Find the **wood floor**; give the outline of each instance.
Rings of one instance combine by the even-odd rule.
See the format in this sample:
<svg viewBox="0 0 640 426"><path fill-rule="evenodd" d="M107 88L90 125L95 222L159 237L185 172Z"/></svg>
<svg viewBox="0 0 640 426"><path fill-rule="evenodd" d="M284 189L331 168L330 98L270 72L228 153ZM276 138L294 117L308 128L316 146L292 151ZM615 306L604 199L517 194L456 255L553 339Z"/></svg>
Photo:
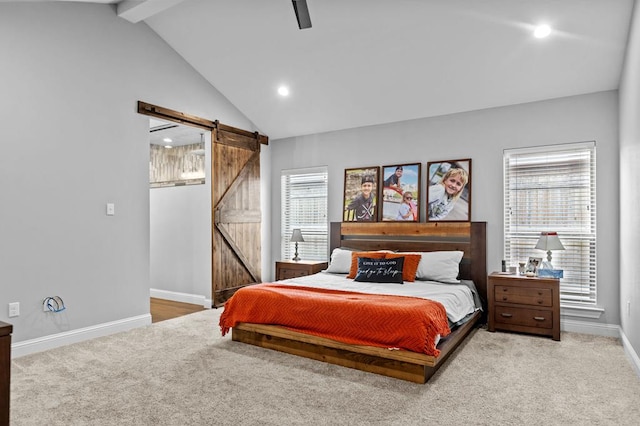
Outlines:
<svg viewBox="0 0 640 426"><path fill-rule="evenodd" d="M150 298L150 310L152 318L152 322L154 323L178 317L203 310L206 308L200 305L191 304L155 298Z"/></svg>

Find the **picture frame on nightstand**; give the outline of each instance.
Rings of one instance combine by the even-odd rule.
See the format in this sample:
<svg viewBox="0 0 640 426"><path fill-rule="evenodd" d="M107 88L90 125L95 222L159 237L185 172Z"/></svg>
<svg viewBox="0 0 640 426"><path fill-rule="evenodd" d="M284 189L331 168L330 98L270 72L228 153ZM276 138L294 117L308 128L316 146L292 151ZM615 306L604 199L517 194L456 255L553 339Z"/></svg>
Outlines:
<svg viewBox="0 0 640 426"><path fill-rule="evenodd" d="M531 272L535 274L537 273L539 267L542 262L542 258L540 257L529 257L525 270L527 272Z"/></svg>

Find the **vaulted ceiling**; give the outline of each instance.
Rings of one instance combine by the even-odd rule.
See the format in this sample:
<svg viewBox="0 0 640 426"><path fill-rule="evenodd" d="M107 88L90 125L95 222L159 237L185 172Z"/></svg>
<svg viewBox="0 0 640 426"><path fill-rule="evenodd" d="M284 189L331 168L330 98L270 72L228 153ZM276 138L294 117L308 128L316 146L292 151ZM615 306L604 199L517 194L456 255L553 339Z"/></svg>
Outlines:
<svg viewBox="0 0 640 426"><path fill-rule="evenodd" d="M126 1L92 0L96 3L114 3L115 14L138 25L147 24L254 123L271 140L287 137L461 112L614 89L618 88L634 0L307 0L312 28L299 30L291 0L166 0ZM544 40L533 37L533 28L541 22L550 25L553 32ZM277 94L280 85L288 86L290 93L286 98Z"/></svg>

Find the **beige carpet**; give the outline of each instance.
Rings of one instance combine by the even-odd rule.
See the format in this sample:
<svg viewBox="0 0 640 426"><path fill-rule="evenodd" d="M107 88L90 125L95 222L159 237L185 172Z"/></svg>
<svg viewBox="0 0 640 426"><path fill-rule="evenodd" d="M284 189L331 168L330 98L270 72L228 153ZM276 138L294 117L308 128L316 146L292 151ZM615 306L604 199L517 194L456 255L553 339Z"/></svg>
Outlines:
<svg viewBox="0 0 640 426"><path fill-rule="evenodd" d="M545 338L477 330L426 385L419 385L237 343L221 337L217 327L220 310L208 310L123 333L15 359L12 364L11 425L306 425L415 425L419 424L466 425L640 425L640 383L617 340L563 332L561 343Z"/></svg>

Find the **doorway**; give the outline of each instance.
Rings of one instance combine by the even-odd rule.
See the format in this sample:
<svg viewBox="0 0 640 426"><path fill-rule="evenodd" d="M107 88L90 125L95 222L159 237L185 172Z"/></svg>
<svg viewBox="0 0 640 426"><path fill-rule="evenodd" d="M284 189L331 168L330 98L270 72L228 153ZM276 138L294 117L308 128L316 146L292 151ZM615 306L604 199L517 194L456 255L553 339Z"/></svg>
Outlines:
<svg viewBox="0 0 640 426"><path fill-rule="evenodd" d="M191 125L211 131L210 144L204 144L210 148L209 160L210 192L209 219L207 223L210 228L209 237L211 299L206 302L205 306L222 306L238 289L261 281L261 228L262 216L260 208L260 157L261 145L268 145L268 137L257 132L248 131L162 107L138 101L138 112L145 115L172 122ZM188 227L192 222L184 218L197 209L188 209L183 217L176 217L176 222Z"/></svg>
<svg viewBox="0 0 640 426"><path fill-rule="evenodd" d="M194 307L211 307L211 299L211 134L208 130L150 117L150 174L149 203L150 225L150 296L157 301L169 301L187 304L191 306L172 306L175 312L191 312ZM154 307L162 307L156 303Z"/></svg>

